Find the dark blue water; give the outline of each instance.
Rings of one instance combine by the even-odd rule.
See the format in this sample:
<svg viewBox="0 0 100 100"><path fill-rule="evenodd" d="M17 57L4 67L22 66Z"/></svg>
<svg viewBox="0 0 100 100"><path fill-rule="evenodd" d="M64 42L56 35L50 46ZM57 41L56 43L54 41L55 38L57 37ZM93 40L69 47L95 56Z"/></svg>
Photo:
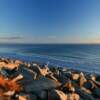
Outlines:
<svg viewBox="0 0 100 100"><path fill-rule="evenodd" d="M55 66L62 66L80 70L85 71L98 73L99 75L100 69L100 45L91 45L69 44L33 44L8 44L0 44L0 57L9 57L21 59L27 61L36 61L44 63L48 63Z"/></svg>

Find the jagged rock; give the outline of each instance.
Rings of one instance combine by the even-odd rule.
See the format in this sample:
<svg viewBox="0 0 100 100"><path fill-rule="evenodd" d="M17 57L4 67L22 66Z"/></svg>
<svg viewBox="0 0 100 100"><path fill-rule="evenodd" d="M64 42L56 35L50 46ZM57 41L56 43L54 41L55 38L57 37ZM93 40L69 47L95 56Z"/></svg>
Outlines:
<svg viewBox="0 0 100 100"><path fill-rule="evenodd" d="M46 67L42 68L41 69L39 65L37 65L30 68L31 69L37 73L39 75L45 76L48 75L48 68Z"/></svg>
<svg viewBox="0 0 100 100"><path fill-rule="evenodd" d="M97 88L93 90L93 95L98 98L100 98L100 88Z"/></svg>
<svg viewBox="0 0 100 100"><path fill-rule="evenodd" d="M84 84L87 80L82 72L81 71L79 78L79 86L82 87L83 87Z"/></svg>
<svg viewBox="0 0 100 100"><path fill-rule="evenodd" d="M67 100L67 95L61 91L57 90L53 89L55 90L51 90L48 97L48 100Z"/></svg>
<svg viewBox="0 0 100 100"><path fill-rule="evenodd" d="M71 80L70 79L68 80L63 84L61 86L61 90L63 90L65 92L75 92L75 88L74 85L73 85Z"/></svg>
<svg viewBox="0 0 100 100"><path fill-rule="evenodd" d="M22 65L21 67L20 65L20 67L16 73L15 72L15 76L18 76L20 73L23 77L23 80L22 80L18 82L22 84L22 85L29 81L31 82L35 80L36 78L36 76L37 74L28 68L27 68Z"/></svg>

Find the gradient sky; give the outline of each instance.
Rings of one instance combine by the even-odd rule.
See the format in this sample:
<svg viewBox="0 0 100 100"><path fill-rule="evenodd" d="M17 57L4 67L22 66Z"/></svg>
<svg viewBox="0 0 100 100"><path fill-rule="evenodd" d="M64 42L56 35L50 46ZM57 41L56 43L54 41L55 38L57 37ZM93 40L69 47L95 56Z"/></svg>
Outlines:
<svg viewBox="0 0 100 100"><path fill-rule="evenodd" d="M0 43L4 42L4 43L8 42L6 43L100 43L100 0L0 0Z"/></svg>

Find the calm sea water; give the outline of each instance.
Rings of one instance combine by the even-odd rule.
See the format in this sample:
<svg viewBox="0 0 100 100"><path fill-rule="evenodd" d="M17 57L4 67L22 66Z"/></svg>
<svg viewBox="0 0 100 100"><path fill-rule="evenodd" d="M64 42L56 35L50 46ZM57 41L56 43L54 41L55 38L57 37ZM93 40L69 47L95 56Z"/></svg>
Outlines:
<svg viewBox="0 0 100 100"><path fill-rule="evenodd" d="M82 70L83 71L94 72L99 74L100 70L100 45L87 45L65 44L34 44L8 44L0 44L0 57L7 57L16 58L27 61L37 61L43 63L49 63L51 65L64 67L68 67L74 69Z"/></svg>

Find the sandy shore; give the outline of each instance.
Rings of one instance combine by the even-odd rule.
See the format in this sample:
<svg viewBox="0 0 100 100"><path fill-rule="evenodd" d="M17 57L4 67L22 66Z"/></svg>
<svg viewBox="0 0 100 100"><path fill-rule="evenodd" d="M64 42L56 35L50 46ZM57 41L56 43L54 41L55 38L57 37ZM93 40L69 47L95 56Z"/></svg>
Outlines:
<svg viewBox="0 0 100 100"><path fill-rule="evenodd" d="M95 74L91 74L79 71L68 69L66 68L68 67L63 68L57 67L48 67L48 65L40 65L39 63L31 62L26 62L18 60L11 59L5 58L0 58L0 100L100 100L100 76Z"/></svg>

